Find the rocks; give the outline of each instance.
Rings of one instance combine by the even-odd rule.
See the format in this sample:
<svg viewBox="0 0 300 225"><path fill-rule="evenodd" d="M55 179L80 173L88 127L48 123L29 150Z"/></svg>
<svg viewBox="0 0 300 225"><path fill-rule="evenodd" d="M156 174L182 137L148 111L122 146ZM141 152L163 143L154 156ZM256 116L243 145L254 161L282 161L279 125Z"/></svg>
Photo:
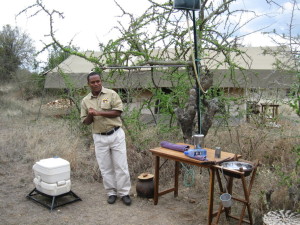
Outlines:
<svg viewBox="0 0 300 225"><path fill-rule="evenodd" d="M49 102L46 104L45 105L46 107L53 108L68 108L72 105L71 104L70 100L66 99L56 99L56 100Z"/></svg>

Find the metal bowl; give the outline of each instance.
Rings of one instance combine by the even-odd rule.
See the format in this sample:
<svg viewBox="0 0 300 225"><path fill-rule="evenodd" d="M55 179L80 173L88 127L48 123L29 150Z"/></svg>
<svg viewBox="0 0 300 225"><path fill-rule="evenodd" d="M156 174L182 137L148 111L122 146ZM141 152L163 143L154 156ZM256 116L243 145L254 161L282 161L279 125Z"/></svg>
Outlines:
<svg viewBox="0 0 300 225"><path fill-rule="evenodd" d="M246 176L250 175L252 170L253 170L253 165L249 163L237 161L232 161L228 162L224 162L220 164L225 170L222 172L226 175L231 176L239 178L241 177L241 175L234 173L233 173L229 171L230 170L235 170L240 171L240 168L242 168L243 173L244 171L244 176ZM229 169L229 170L227 170L225 169Z"/></svg>

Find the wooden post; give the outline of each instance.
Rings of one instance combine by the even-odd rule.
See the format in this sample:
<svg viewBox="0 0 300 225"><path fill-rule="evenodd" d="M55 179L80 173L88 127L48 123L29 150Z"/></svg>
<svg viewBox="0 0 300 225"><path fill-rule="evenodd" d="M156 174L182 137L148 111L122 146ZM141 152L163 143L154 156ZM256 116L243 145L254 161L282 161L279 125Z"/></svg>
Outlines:
<svg viewBox="0 0 300 225"><path fill-rule="evenodd" d="M158 201L159 184L159 170L160 158L159 156L155 156L155 172L154 187L154 205L157 205Z"/></svg>
<svg viewBox="0 0 300 225"><path fill-rule="evenodd" d="M208 211L208 225L211 225L213 217L213 208L214 188L215 172L215 168L211 167L209 169L210 177L209 194Z"/></svg>
<svg viewBox="0 0 300 225"><path fill-rule="evenodd" d="M178 197L178 184L179 170L179 162L177 161L175 161L175 176L174 189L175 187L174 193L174 197Z"/></svg>

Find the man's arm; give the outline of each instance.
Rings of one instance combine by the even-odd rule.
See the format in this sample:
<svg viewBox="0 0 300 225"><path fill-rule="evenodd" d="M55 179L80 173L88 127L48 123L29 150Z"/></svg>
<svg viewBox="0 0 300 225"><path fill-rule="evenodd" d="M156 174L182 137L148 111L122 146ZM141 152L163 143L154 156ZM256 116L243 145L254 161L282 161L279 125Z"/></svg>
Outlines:
<svg viewBox="0 0 300 225"><path fill-rule="evenodd" d="M93 119L93 116L101 116L109 118L113 118L118 117L121 115L122 111L116 110L112 110L98 111L92 108L89 108L88 113L88 115L86 119L87 121L90 114Z"/></svg>

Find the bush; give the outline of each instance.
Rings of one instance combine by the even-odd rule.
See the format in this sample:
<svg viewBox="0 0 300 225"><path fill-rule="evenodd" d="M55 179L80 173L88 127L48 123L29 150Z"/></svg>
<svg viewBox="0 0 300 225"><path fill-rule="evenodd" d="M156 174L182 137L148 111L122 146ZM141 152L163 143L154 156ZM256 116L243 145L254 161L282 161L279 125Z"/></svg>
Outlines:
<svg viewBox="0 0 300 225"><path fill-rule="evenodd" d="M19 91L23 99L28 100L34 97L36 97L41 96L44 89L45 76L36 73L32 73L26 70L19 70L15 73L14 78L14 82L16 82L19 88Z"/></svg>

